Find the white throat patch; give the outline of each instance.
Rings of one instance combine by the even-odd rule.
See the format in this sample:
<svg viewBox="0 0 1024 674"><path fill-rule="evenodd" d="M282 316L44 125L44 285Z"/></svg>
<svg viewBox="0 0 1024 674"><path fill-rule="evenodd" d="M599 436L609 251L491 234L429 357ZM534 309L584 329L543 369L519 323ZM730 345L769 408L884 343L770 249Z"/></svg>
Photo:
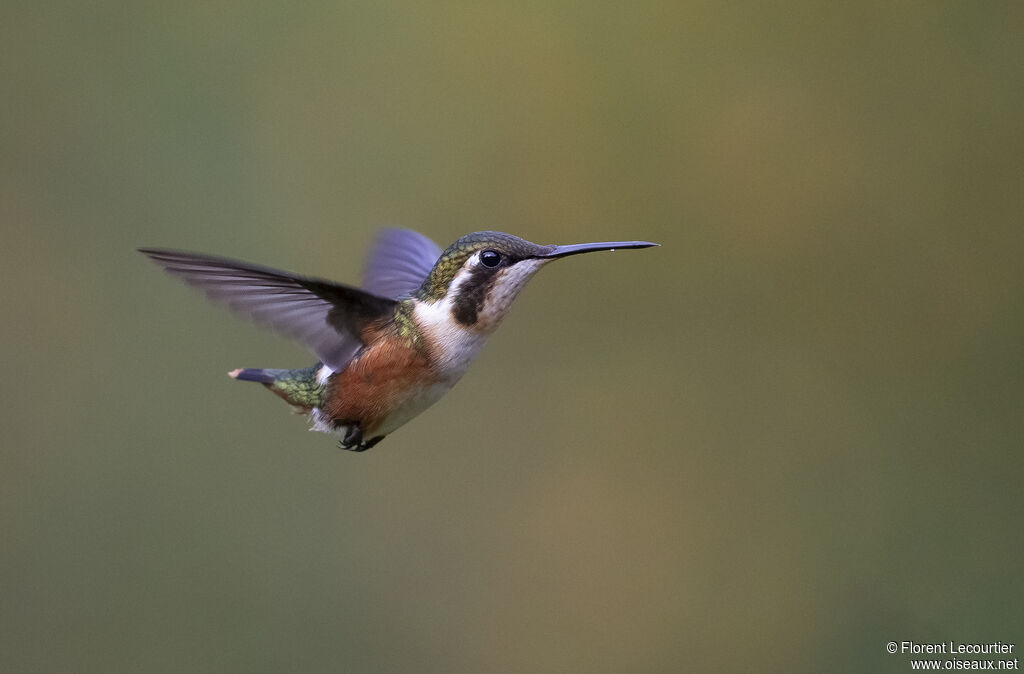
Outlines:
<svg viewBox="0 0 1024 674"><path fill-rule="evenodd" d="M535 258L521 261L498 272L491 289L478 316L478 321L482 330L489 332L493 332L510 309L512 304L524 286L540 268L551 260Z"/></svg>

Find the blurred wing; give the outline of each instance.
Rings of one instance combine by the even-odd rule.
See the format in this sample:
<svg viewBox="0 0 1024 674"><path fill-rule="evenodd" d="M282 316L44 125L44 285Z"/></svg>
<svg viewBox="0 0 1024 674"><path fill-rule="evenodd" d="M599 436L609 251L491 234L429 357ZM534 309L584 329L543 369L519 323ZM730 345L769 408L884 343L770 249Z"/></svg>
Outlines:
<svg viewBox="0 0 1024 674"><path fill-rule="evenodd" d="M336 371L342 370L362 345L360 337L363 327L369 322L386 316L395 310L395 302L351 287L322 280L304 277L248 263L213 256L156 249L139 250L170 273L202 291L212 300L259 324L273 329L300 342L312 350L320 360Z"/></svg>
<svg viewBox="0 0 1024 674"><path fill-rule="evenodd" d="M412 230L391 228L381 230L377 235L367 257L365 266L363 288L374 295L389 298L401 298L411 296L421 285L442 253L441 249L428 238Z"/></svg>

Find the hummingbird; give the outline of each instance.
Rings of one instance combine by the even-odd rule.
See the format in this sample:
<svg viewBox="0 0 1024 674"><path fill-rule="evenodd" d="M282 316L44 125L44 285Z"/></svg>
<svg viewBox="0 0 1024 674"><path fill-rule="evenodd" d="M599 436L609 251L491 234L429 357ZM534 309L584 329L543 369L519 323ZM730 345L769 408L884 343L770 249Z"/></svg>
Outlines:
<svg viewBox="0 0 1024 674"><path fill-rule="evenodd" d="M427 237L408 229L383 229L378 233L367 256L361 288L217 256L152 248L138 250L172 275L203 292L210 300L301 343L319 359L314 366L297 369L241 368L227 373L234 379L259 383L310 419L312 430L338 435L340 449L362 452L372 447L440 399L464 375L488 336L494 332L529 279L550 261L593 251L641 248L659 245L644 241L603 242L568 245L539 245L510 234L483 230L462 236L443 251Z"/></svg>

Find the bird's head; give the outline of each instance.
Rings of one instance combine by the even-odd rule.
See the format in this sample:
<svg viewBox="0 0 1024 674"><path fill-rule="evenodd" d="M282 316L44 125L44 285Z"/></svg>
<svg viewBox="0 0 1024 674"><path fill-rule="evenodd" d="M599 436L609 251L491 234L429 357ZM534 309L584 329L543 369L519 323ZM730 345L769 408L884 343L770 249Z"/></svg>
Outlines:
<svg viewBox="0 0 1024 674"><path fill-rule="evenodd" d="M643 248L658 245L642 241L609 242L562 245L539 245L507 233L492 231L482 231L463 236L449 246L438 259L416 295L418 300L429 303L441 302L448 305L455 320L460 324L489 332L498 325L525 284L541 267L554 260L577 254L622 248Z"/></svg>

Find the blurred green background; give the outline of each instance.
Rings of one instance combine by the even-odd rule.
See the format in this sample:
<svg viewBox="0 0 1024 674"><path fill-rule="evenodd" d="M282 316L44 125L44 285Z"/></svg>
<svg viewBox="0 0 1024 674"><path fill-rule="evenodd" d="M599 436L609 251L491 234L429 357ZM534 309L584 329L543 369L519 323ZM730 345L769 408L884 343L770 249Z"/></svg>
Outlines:
<svg viewBox="0 0 1024 674"><path fill-rule="evenodd" d="M0 670L11 672L442 672L909 671L909 657L884 653L887 640L1023 642L1024 391L1024 6L1019 3L464 3L12 2L0 9L0 207L4 372L0 461ZM649 238L662 248L571 258L538 275L462 383L445 400L365 455L342 453L267 392L224 376L235 366L303 366L313 360L299 348L211 306L133 251L143 244L218 253L345 281L359 281L362 253L380 225L413 226L444 245L470 230L498 228L543 243Z"/></svg>

